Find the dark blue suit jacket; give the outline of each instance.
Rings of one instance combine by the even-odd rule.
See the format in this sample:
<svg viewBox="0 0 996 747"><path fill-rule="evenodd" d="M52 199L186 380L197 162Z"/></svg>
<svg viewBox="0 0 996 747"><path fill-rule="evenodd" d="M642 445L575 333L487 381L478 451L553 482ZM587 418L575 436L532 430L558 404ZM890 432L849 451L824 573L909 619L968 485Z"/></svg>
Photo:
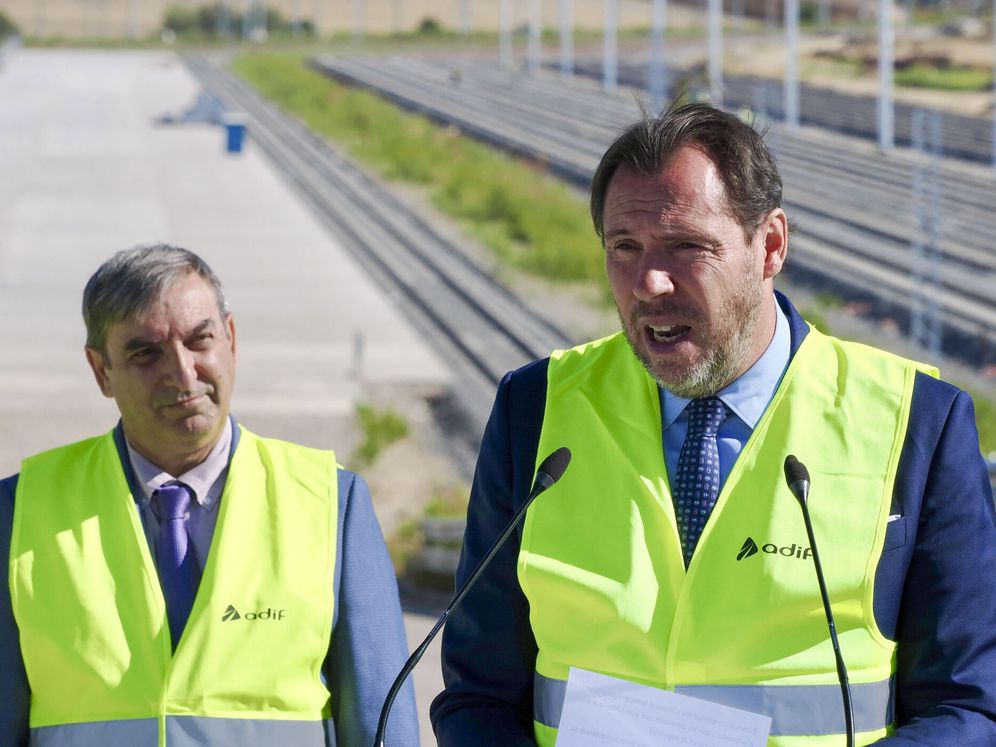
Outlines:
<svg viewBox="0 0 996 747"><path fill-rule="evenodd" d="M891 745L996 745L996 521L986 465L980 455L972 401L965 392L920 373L915 382L910 420L899 466L891 513L905 517L890 524L875 580L874 613L881 632L898 643L896 706L898 731L882 742ZM450 617L443 637L443 671L446 688L433 704L430 715L441 747L476 745L532 745L532 688L536 646L529 624L527 601L517 582L516 563L519 547L517 535L508 541L457 610ZM471 496L463 553L457 575L458 584L470 573L531 489L545 402L547 358L508 374L501 383L482 444ZM809 327L784 296L777 298L790 321L793 355Z"/></svg>
<svg viewBox="0 0 996 747"><path fill-rule="evenodd" d="M372 743L384 697L408 655L395 577L372 506L369 491L363 479L348 470L338 469L338 515L335 578L329 580L336 598L333 626L323 676L333 695L332 708L338 747L367 747ZM17 475L0 482L0 747L27 746L30 691L21 656L17 626L13 618L8 587L8 561ZM395 703L388 732L388 744L409 745L418 743L418 726L413 689L409 680ZM140 495L120 425L115 430L115 440L133 495ZM233 426L232 454L238 446L239 429Z"/></svg>

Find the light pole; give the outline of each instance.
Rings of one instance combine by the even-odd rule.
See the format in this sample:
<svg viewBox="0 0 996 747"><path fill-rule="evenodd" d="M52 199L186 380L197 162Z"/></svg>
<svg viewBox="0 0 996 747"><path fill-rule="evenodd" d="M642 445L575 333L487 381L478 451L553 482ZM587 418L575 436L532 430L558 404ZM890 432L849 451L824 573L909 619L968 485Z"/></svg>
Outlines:
<svg viewBox="0 0 996 747"><path fill-rule="evenodd" d="M605 14L604 25L603 70L603 86L609 90L614 90L617 85L618 76L617 69L617 39L618 17L618 0L604 0L604 10Z"/></svg>
<svg viewBox="0 0 996 747"><path fill-rule="evenodd" d="M323 9L323 0L312 0L312 20L315 37L320 39L322 35L324 22Z"/></svg>
<svg viewBox="0 0 996 747"><path fill-rule="evenodd" d="M655 113L661 112L666 102L669 90L665 45L667 0L653 0L652 8L651 43L649 75L649 89L651 104Z"/></svg>
<svg viewBox="0 0 996 747"><path fill-rule="evenodd" d="M799 52L798 48L799 30L799 0L786 0L785 17L784 21L786 38L786 70L784 84L784 106L786 126L790 129L797 129L799 125L799 83L798 70Z"/></svg>
<svg viewBox="0 0 996 747"><path fill-rule="evenodd" d="M560 71L562 77L568 78L573 76L573 13L572 0L560 0Z"/></svg>
<svg viewBox="0 0 996 747"><path fill-rule="evenodd" d="M499 11L500 16L499 21L500 28L499 35L499 60L501 68L510 68L512 65L512 40L511 35L512 17L511 0L500 0Z"/></svg>
<svg viewBox="0 0 996 747"><path fill-rule="evenodd" d="M911 265L912 306L910 320L910 335L914 342L922 346L934 356L939 355L943 341L943 320L939 302L943 286L943 252L940 246L942 206L941 156L942 152L942 125L940 111L916 109L911 116L912 143L914 152L912 193L915 224L912 234Z"/></svg>
<svg viewBox="0 0 996 747"><path fill-rule="evenodd" d="M722 105L723 93L723 73L722 4L722 0L708 0L708 72L710 100L713 105L718 107Z"/></svg>
<svg viewBox="0 0 996 747"><path fill-rule="evenodd" d="M462 37L466 38L470 32L470 0L460 0L460 32Z"/></svg>
<svg viewBox="0 0 996 747"><path fill-rule="evenodd" d="M992 82L993 98L992 146L992 158L993 176L996 180L996 0L993 0L992 20L993 32L993 78Z"/></svg>
<svg viewBox="0 0 996 747"><path fill-rule="evenodd" d="M541 9L540 0L529 0L529 24L527 58L527 67L530 72L536 72L540 67L541 41L542 28Z"/></svg>
<svg viewBox="0 0 996 747"><path fill-rule="evenodd" d="M354 43L360 43L363 39L365 27L365 21L364 16L365 4L364 0L353 0L352 6L353 24L353 39Z"/></svg>
<svg viewBox="0 0 996 747"><path fill-rule="evenodd" d="M878 109L878 147L885 152L891 151L894 146L893 64L894 32L892 20L892 0L880 0L879 7L879 86Z"/></svg>
<svg viewBox="0 0 996 747"><path fill-rule="evenodd" d="M293 0L291 6L291 31L292 37L298 37L301 32L301 11L300 4L301 0Z"/></svg>
<svg viewBox="0 0 996 747"><path fill-rule="evenodd" d="M136 39L138 35L138 12L139 0L130 0L128 7L127 32L128 39Z"/></svg>

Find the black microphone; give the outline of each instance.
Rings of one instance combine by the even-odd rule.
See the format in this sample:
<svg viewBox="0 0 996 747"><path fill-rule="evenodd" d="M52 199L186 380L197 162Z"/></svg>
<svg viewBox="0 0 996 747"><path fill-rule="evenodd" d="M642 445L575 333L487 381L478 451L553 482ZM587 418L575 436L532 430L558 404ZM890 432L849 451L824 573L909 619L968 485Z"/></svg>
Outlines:
<svg viewBox="0 0 996 747"><path fill-rule="evenodd" d="M537 470L533 486L527 498L508 523L496 541L468 578L460 587L427 636L411 655L393 683L383 704L373 747L383 747L390 710L404 682L425 653L430 643L442 628L451 612L457 607L521 520L536 497L556 483L566 471L571 459L571 451L566 447L561 447L546 457Z"/></svg>
<svg viewBox="0 0 996 747"><path fill-rule="evenodd" d="M835 656L837 672L843 700L847 747L854 747L854 736L853 711L847 671L839 646L834 619L827 591L808 506L808 499L810 488L810 478L807 468L793 455L787 455L784 464L785 477L790 489L800 503L810 544L831 641Z"/></svg>

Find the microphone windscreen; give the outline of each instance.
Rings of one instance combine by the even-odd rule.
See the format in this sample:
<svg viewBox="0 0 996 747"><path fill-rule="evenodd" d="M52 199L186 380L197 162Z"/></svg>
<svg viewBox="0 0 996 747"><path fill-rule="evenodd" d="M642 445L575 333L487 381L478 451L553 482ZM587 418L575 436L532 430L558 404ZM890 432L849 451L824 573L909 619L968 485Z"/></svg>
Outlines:
<svg viewBox="0 0 996 747"><path fill-rule="evenodd" d="M551 484L557 482L562 476L566 470L571 460L571 452L569 448L565 447L560 447L545 458L539 467L537 471L542 472L549 476L552 482Z"/></svg>
<svg viewBox="0 0 996 747"><path fill-rule="evenodd" d="M784 464L784 469L787 482L790 486L798 482L803 481L808 483L810 479L808 471L804 464L798 460L795 456L790 454L786 458Z"/></svg>

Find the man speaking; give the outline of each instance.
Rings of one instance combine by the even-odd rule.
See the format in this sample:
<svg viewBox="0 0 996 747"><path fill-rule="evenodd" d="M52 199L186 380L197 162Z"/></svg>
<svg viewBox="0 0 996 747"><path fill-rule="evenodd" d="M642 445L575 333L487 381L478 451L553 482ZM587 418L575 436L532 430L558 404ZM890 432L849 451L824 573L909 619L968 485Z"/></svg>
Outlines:
<svg viewBox="0 0 996 747"><path fill-rule="evenodd" d="M253 435L228 415L236 362L235 324L217 277L197 255L177 247L158 245L119 252L98 269L84 290L83 313L87 331L86 355L103 395L114 398L122 418L112 432L25 459L19 475L0 482L0 738L1 745L192 747L223 745L367 747L372 741L381 702L406 654L396 583L364 482L338 466L332 453ZM387 743L403 747L419 743L411 689L405 693Z"/></svg>
<svg viewBox="0 0 996 747"><path fill-rule="evenodd" d="M478 460L458 581L465 578L527 493L538 458L563 445L573 451L572 469L528 510L516 542L508 542L448 623L443 642L444 691L432 705L433 726L442 747L484 744L552 746L556 739L572 667L748 710L771 718L769 745L845 745L846 737L840 685L803 516L782 472L788 454L796 455L811 475L810 513L852 693L856 744L996 745L996 530L993 501L968 395L937 379L935 369L872 348L838 340L812 329L772 283L786 261L789 239L780 174L761 136L735 116L695 103L633 125L610 146L593 177L591 211L623 332L552 355L507 375L500 386Z"/></svg>

